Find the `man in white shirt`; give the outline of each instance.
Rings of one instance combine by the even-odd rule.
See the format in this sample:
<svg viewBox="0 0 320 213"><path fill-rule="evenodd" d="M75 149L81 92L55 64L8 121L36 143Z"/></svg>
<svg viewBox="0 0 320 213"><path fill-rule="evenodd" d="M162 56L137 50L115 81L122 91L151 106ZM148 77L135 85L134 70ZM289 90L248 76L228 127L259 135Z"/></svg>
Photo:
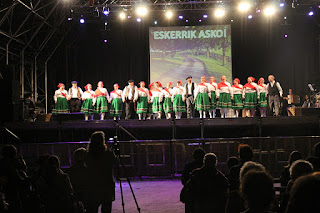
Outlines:
<svg viewBox="0 0 320 213"><path fill-rule="evenodd" d="M137 100L136 99L137 95L135 94L139 91L138 90L137 86L134 85L134 81L133 80L129 80L128 82L128 86L126 86L123 90L123 95L122 99L125 104L125 119L127 120L133 118L134 118L134 114L135 108L134 110L134 105Z"/></svg>
<svg viewBox="0 0 320 213"><path fill-rule="evenodd" d="M185 101L186 99L187 113L187 118L193 118L194 116L194 92L197 87L197 84L193 82L192 81L192 76L190 76L186 78L187 82L184 87L185 87L186 94Z"/></svg>
<svg viewBox="0 0 320 213"><path fill-rule="evenodd" d="M280 110L280 96L282 99L283 95L283 91L280 85L280 83L275 81L275 77L273 75L269 75L268 78L269 82L266 87L267 91L269 105L270 111L271 109L272 113L274 108L275 115L278 116L279 116Z"/></svg>
<svg viewBox="0 0 320 213"><path fill-rule="evenodd" d="M70 100L69 104L70 106L70 112L72 113L76 112L80 112L81 108L81 99L83 92L81 88L77 86L78 81L73 81L71 82L72 86L68 91L68 100Z"/></svg>

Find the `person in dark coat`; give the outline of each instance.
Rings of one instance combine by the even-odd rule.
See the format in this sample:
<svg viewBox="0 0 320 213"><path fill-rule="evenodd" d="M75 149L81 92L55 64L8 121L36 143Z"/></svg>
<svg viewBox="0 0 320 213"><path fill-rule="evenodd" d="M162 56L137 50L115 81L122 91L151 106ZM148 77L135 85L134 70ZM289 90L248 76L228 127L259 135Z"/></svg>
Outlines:
<svg viewBox="0 0 320 213"><path fill-rule="evenodd" d="M214 153L209 153L204 156L204 165L200 168L194 170L191 174L190 180L188 181L187 186L190 191L191 197L192 213L209 213L213 212L218 213L223 213L225 212L228 194L228 181L226 177L216 168L217 158Z"/></svg>
<svg viewBox="0 0 320 213"><path fill-rule="evenodd" d="M301 153L297 151L293 151L289 156L288 163L288 165L284 167L285 168L281 171L280 178L281 186L284 187L286 187L291 178L290 173L290 168L294 161L302 159L302 155Z"/></svg>
<svg viewBox="0 0 320 213"><path fill-rule="evenodd" d="M112 207L112 203L115 199L115 185L113 172L113 168L117 158L116 157L113 151L107 148L105 141L105 135L102 131L98 131L93 133L91 137L87 155L86 160L86 164L88 169L89 179L89 188L88 195L89 199L87 203L87 213L97 213L100 205L101 207L101 213L111 213Z"/></svg>

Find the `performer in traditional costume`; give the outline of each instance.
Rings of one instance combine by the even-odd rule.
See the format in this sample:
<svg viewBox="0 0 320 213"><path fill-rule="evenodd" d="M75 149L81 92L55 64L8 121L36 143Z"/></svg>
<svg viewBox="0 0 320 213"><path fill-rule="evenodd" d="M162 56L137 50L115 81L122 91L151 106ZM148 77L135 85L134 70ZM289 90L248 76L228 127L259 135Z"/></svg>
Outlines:
<svg viewBox="0 0 320 213"><path fill-rule="evenodd" d="M123 102L122 97L122 90L119 89L119 85L117 83L115 84L114 85L114 89L110 94L110 101L108 102L111 102L110 111L110 116L114 117L114 120L120 120L120 117L122 113Z"/></svg>
<svg viewBox="0 0 320 213"><path fill-rule="evenodd" d="M90 119L93 120L94 107L93 104L94 96L95 92L92 90L92 86L91 84L87 84L85 87L85 91L82 95L82 99L83 103L81 109L81 113L82 111L85 115L85 120L87 121L89 120L89 116L91 117Z"/></svg>
<svg viewBox="0 0 320 213"><path fill-rule="evenodd" d="M163 103L163 109L165 113L166 119L170 119L173 110L172 97L172 91L173 91L171 87L172 83L173 82L168 82L167 85L167 87L163 89L160 98L160 102Z"/></svg>
<svg viewBox="0 0 320 213"><path fill-rule="evenodd" d="M153 115L152 108L153 103L152 102L152 91L154 88L154 83L153 81L150 85L149 83L149 94L148 103L147 118L149 120L153 118L154 119L155 119Z"/></svg>
<svg viewBox="0 0 320 213"><path fill-rule="evenodd" d="M217 108L221 109L220 110L221 118L232 117L232 107L233 91L229 82L226 81L226 76L222 76L221 78L221 82L218 85L218 90L216 91L217 99L218 99L217 104Z"/></svg>
<svg viewBox="0 0 320 213"><path fill-rule="evenodd" d="M279 82L275 81L275 77L273 75L269 75L268 78L269 82L266 87L267 91L268 98L268 102L270 110L275 112L275 116L279 116L280 112L280 96L282 99L283 95L283 90Z"/></svg>
<svg viewBox="0 0 320 213"><path fill-rule="evenodd" d="M209 97L209 95L212 96L209 93L209 91L208 87L206 83L206 78L207 77L203 76L201 78L201 83L199 84L198 85L195 91L194 98L195 104L195 108L198 112L199 110L200 118L206 118L206 112L210 110L211 108Z"/></svg>
<svg viewBox="0 0 320 213"><path fill-rule="evenodd" d="M217 84L215 83L215 79L212 75L210 78L210 83L206 84L208 85L209 92L211 96L210 102L211 106L210 111L209 109L209 114L210 118L215 118L216 114L216 102L217 104L216 96Z"/></svg>
<svg viewBox="0 0 320 213"><path fill-rule="evenodd" d="M160 97L162 92L162 86L160 82L158 80L154 85L154 89L150 92L152 92L152 96L151 100L152 104L152 112L153 112L156 119L161 119L162 109L162 105L160 101Z"/></svg>
<svg viewBox="0 0 320 213"><path fill-rule="evenodd" d="M247 117L254 117L257 104L257 100L259 96L258 86L255 82L254 84L255 79L252 77L248 77L247 81L249 81L243 87L243 92L244 106L245 112Z"/></svg>
<svg viewBox="0 0 320 213"><path fill-rule="evenodd" d="M242 100L243 92L243 85L240 84L240 80L237 78L235 78L233 82L232 88L233 92L233 96L232 105L234 112L234 117L239 117L240 113L240 112L243 108L243 98Z"/></svg>
<svg viewBox="0 0 320 213"><path fill-rule="evenodd" d="M192 76L189 76L186 78L187 82L184 87L185 87L185 91L186 91L185 95L186 100L186 104L187 118L193 118L194 116L195 111L194 94L196 87L197 89L197 84L192 81Z"/></svg>
<svg viewBox="0 0 320 213"><path fill-rule="evenodd" d="M54 99L55 103L54 107L52 111L53 116L54 115L56 114L69 113L68 96L66 89L65 91L65 86L63 83L59 83L57 87L59 88L59 89L55 91Z"/></svg>
<svg viewBox="0 0 320 213"><path fill-rule="evenodd" d="M104 88L104 85L102 81L99 81L97 85L98 87L95 91L94 97L95 97L93 104L95 107L95 113L99 113L100 115L100 120L104 120L105 116L105 113L108 112L108 102L110 99L108 92L106 88Z"/></svg>
<svg viewBox="0 0 320 213"><path fill-rule="evenodd" d="M126 120L131 119L135 117L135 105L136 99L135 99L138 87L134 85L134 81L129 79L128 84L123 90L123 97L122 97L125 104L125 118Z"/></svg>
<svg viewBox="0 0 320 213"><path fill-rule="evenodd" d="M136 113L138 114L139 120L146 120L146 116L148 111L148 103L150 98L149 91L146 87L145 89L145 82L143 81L142 80L139 84L140 86L137 91L136 95L137 105L137 109Z"/></svg>
<svg viewBox="0 0 320 213"><path fill-rule="evenodd" d="M69 88L68 94L70 99L69 103L70 107L70 112L72 113L76 112L80 112L81 104L81 99L83 92L81 88L77 86L78 82L77 81L73 81L71 82L72 86L73 87Z"/></svg>
<svg viewBox="0 0 320 213"><path fill-rule="evenodd" d="M186 111L185 100L185 94L186 92L185 87L182 86L182 82L180 81L181 80L177 81L177 86L173 88L172 94L173 110L175 113L175 118L177 119L181 119L182 113Z"/></svg>
<svg viewBox="0 0 320 213"><path fill-rule="evenodd" d="M266 98L267 96L267 89L264 78L260 78L258 81L258 90L260 95L258 96L260 97L259 100L259 105L260 113L261 117L266 117L267 100Z"/></svg>

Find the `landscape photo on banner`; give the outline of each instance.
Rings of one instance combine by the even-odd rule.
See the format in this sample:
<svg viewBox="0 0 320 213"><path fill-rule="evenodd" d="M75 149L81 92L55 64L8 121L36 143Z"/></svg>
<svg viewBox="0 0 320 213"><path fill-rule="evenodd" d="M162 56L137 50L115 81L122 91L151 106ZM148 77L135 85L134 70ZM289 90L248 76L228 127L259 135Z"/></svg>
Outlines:
<svg viewBox="0 0 320 213"><path fill-rule="evenodd" d="M219 83L221 75L226 75L227 81L232 82L232 68L231 45L231 25L209 25L207 26L190 26L168 27L149 27L149 34L150 62L150 82L160 81L164 84L170 81L174 83L178 80L184 81L188 76L192 76L194 82L199 83L201 76L205 76L208 78L213 75Z"/></svg>

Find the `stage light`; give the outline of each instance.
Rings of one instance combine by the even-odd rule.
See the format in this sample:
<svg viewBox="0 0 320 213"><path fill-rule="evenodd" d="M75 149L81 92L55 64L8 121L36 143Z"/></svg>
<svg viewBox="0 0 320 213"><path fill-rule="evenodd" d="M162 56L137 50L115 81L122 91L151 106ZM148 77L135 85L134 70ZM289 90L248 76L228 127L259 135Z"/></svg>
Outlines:
<svg viewBox="0 0 320 213"><path fill-rule="evenodd" d="M109 9L109 8L104 7L103 10L103 14L106 16L108 16L110 12Z"/></svg>
<svg viewBox="0 0 320 213"><path fill-rule="evenodd" d="M66 20L71 21L73 20L72 17L67 17L69 18Z"/></svg>
<svg viewBox="0 0 320 213"><path fill-rule="evenodd" d="M314 14L313 10L312 12L311 10L308 14L309 16L313 16Z"/></svg>
<svg viewBox="0 0 320 213"><path fill-rule="evenodd" d="M224 16L225 14L225 10L220 8L219 8L217 9L216 9L214 13L215 17L220 18Z"/></svg>
<svg viewBox="0 0 320 213"><path fill-rule="evenodd" d="M103 39L105 40L102 42L107 43L107 39Z"/></svg>
<svg viewBox="0 0 320 213"><path fill-rule="evenodd" d="M270 16L274 15L275 11L275 8L271 6L269 6L264 9L264 13L266 16Z"/></svg>
<svg viewBox="0 0 320 213"><path fill-rule="evenodd" d="M234 22L234 20L231 20L231 22Z"/></svg>
<svg viewBox="0 0 320 213"><path fill-rule="evenodd" d="M204 18L208 18L208 15L204 14L203 17Z"/></svg>
<svg viewBox="0 0 320 213"><path fill-rule="evenodd" d="M128 19L131 19L131 16L127 16Z"/></svg>
<svg viewBox="0 0 320 213"><path fill-rule="evenodd" d="M168 12L167 10L165 14L166 18L171 19L173 15L173 12L169 10Z"/></svg>
<svg viewBox="0 0 320 213"><path fill-rule="evenodd" d="M141 18L137 18L136 21L140 23L142 20Z"/></svg>
<svg viewBox="0 0 320 213"><path fill-rule="evenodd" d="M85 19L84 18L80 18L79 22L82 24L86 23L85 22Z"/></svg>
<svg viewBox="0 0 320 213"><path fill-rule="evenodd" d="M154 21L154 23L156 26L158 22L156 21Z"/></svg>
<svg viewBox="0 0 320 213"><path fill-rule="evenodd" d="M284 7L285 5L286 4L282 2L278 5L281 7Z"/></svg>
<svg viewBox="0 0 320 213"><path fill-rule="evenodd" d="M137 15L141 16L145 16L147 13L147 8L145 7L138 7L136 11L137 13Z"/></svg>
<svg viewBox="0 0 320 213"><path fill-rule="evenodd" d="M244 12L248 11L250 8L250 4L247 2L241 2L238 7L239 11Z"/></svg>
<svg viewBox="0 0 320 213"><path fill-rule="evenodd" d="M183 19L183 16L181 15L178 16L179 19Z"/></svg>
<svg viewBox="0 0 320 213"><path fill-rule="evenodd" d="M202 22L201 18L200 20L199 18L199 22Z"/></svg>
<svg viewBox="0 0 320 213"><path fill-rule="evenodd" d="M126 14L123 12L122 11L119 15L120 19L123 20L126 18Z"/></svg>
<svg viewBox="0 0 320 213"><path fill-rule="evenodd" d="M254 17L252 15L248 15L248 19L252 19Z"/></svg>
<svg viewBox="0 0 320 213"><path fill-rule="evenodd" d="M256 13L260 13L261 11L259 8L256 12Z"/></svg>
<svg viewBox="0 0 320 213"><path fill-rule="evenodd" d="M184 21L188 23L190 21L187 19Z"/></svg>
<svg viewBox="0 0 320 213"><path fill-rule="evenodd" d="M284 17L284 20L288 19L286 18L288 17Z"/></svg>
<svg viewBox="0 0 320 213"><path fill-rule="evenodd" d="M288 38L288 34L284 34L284 38Z"/></svg>
<svg viewBox="0 0 320 213"><path fill-rule="evenodd" d="M106 27L108 24L108 22L106 20L104 24Z"/></svg>

